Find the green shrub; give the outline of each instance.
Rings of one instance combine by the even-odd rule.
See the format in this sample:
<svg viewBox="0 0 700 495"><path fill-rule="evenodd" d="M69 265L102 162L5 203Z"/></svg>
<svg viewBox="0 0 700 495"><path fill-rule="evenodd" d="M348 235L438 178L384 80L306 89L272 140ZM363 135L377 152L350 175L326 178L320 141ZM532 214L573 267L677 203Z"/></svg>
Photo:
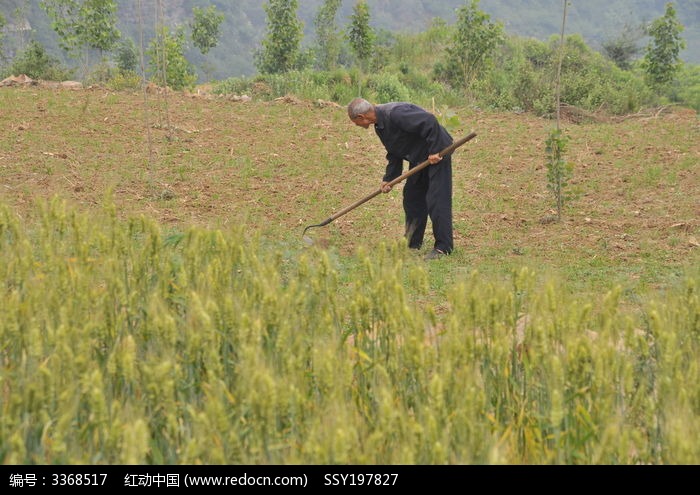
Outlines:
<svg viewBox="0 0 700 495"><path fill-rule="evenodd" d="M493 56L493 68L484 72L466 88L446 83L444 62L432 63L419 46L440 50L438 42L425 41L426 34L398 36L391 50L393 61L389 60L383 70L364 75L357 68L350 70L341 68L330 72L293 71L283 74L260 76L253 78L233 78L218 84L216 91L220 93L248 94L261 99L270 99L290 94L306 99L324 99L344 104L355 96L361 96L378 103L401 100L412 100L425 105L436 99L442 104L462 107L469 105L498 110L529 111L541 116L552 117L556 111L554 80L558 58L559 41L556 36L546 42L515 37L509 37ZM643 74L637 69L624 71L586 45L579 35L567 36L561 76L561 102L590 112L604 111L616 115L634 113L644 106L658 103L659 99L644 83ZM665 102L688 102L695 108L699 107L697 75L687 68L680 79L663 97Z"/></svg>
<svg viewBox="0 0 700 495"><path fill-rule="evenodd" d="M138 56L136 46L133 40L127 39L120 43L115 57L118 69L123 72L136 72L138 65Z"/></svg>
<svg viewBox="0 0 700 495"><path fill-rule="evenodd" d="M168 86L176 90L189 89L193 88L198 79L193 66L184 56L185 44L184 32L180 28L172 34L167 27L161 27L156 37L152 39L147 52L153 80L159 85Z"/></svg>
<svg viewBox="0 0 700 495"><path fill-rule="evenodd" d="M9 72L14 75L24 74L33 79L38 79L52 81L64 81L72 78L74 74L73 70L63 67L57 59L48 55L43 45L33 39L28 45L25 50L17 55L9 67Z"/></svg>
<svg viewBox="0 0 700 495"><path fill-rule="evenodd" d="M327 80L326 73L319 73L309 70L307 71L291 71L284 73L265 75L265 81L272 89L272 97L279 97L290 94L294 94L301 98L313 100L320 99L329 99L328 87L326 85Z"/></svg>
<svg viewBox="0 0 700 495"><path fill-rule="evenodd" d="M672 84L668 91L669 96L672 101L681 103L700 112L700 65L685 65L681 70L678 77Z"/></svg>
<svg viewBox="0 0 700 495"><path fill-rule="evenodd" d="M212 91L214 94L225 95L232 95L251 94L254 80L252 78L242 77L232 77L215 83Z"/></svg>
<svg viewBox="0 0 700 495"><path fill-rule="evenodd" d="M111 89L116 91L123 90L131 90L140 88L142 83L142 78L136 72L130 71L119 71L112 75L111 79L107 82L107 86Z"/></svg>
<svg viewBox="0 0 700 495"><path fill-rule="evenodd" d="M551 116L555 113L554 82L557 42L553 37L549 43L511 38L503 48L496 68L486 77L476 82L472 90L474 97L491 107L499 109L519 108L543 116ZM653 100L653 96L645 86L641 77L619 68L601 55L587 47L579 35L567 37L561 75L561 103L592 111L604 110L613 114L624 114L638 111L641 106Z"/></svg>
<svg viewBox="0 0 700 495"><path fill-rule="evenodd" d="M346 70L320 71L305 70L303 71L291 71L284 73L259 75L253 78L241 77L227 79L216 84L214 90L215 94L246 94L252 97L264 100L269 100L291 94L303 99L314 100L322 99L344 104L356 95L356 81L357 74Z"/></svg>
<svg viewBox="0 0 700 495"><path fill-rule="evenodd" d="M329 100L339 104L344 105L351 101L357 93L354 87L346 84L341 83L337 83L329 88Z"/></svg>
<svg viewBox="0 0 700 495"><path fill-rule="evenodd" d="M394 101L406 101L411 99L410 92L406 86L402 84L397 75L393 74L381 73L379 74L370 76L367 82L368 88L372 90L376 95L374 99L376 103L384 103Z"/></svg>

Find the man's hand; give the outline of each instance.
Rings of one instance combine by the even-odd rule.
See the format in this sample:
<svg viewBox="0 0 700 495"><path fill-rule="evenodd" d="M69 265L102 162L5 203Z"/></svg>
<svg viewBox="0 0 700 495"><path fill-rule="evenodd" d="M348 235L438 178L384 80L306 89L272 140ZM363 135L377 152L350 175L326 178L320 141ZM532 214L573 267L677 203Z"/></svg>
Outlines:
<svg viewBox="0 0 700 495"><path fill-rule="evenodd" d="M430 155L429 154L428 160L432 166L433 165L436 164L442 160L442 157L437 153L436 154Z"/></svg>
<svg viewBox="0 0 700 495"><path fill-rule="evenodd" d="M381 191L384 193L389 193L392 189L392 187L389 182L383 181L380 187Z"/></svg>

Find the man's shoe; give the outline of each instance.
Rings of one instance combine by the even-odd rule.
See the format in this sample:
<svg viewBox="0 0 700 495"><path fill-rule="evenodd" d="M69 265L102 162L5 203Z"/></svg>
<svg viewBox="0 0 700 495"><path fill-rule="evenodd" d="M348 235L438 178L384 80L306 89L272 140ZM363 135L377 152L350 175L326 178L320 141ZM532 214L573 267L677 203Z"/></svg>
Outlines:
<svg viewBox="0 0 700 495"><path fill-rule="evenodd" d="M441 258L448 255L438 249L433 249L433 250L426 254L424 258L424 260L428 261L429 260L433 260Z"/></svg>

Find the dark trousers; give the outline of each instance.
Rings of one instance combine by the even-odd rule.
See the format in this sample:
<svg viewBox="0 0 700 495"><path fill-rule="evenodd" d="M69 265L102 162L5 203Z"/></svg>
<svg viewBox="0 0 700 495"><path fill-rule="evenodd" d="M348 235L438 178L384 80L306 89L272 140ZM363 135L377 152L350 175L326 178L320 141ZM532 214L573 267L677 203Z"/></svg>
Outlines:
<svg viewBox="0 0 700 495"><path fill-rule="evenodd" d="M447 253L451 253L453 249L452 186L452 173L451 156L446 156L437 164L428 166L418 173L407 178L403 191L403 204L406 221L406 237L409 247L417 249L422 246L428 217L431 221L435 241L434 248Z"/></svg>

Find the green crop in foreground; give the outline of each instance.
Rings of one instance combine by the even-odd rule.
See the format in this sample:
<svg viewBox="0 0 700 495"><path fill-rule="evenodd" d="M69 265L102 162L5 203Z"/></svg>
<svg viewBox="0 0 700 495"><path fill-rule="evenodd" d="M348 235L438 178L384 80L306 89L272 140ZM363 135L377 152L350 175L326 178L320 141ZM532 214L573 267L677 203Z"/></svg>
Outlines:
<svg viewBox="0 0 700 495"><path fill-rule="evenodd" d="M445 309L421 303L430 287L424 266L407 256L401 246L385 246L369 255L359 252L342 265L325 251L281 252L244 239L243 229L228 231L196 229L166 234L158 225L140 216L121 222L109 204L98 217L82 216L56 201L37 210L36 221L26 224L0 205L0 457L3 463L32 464L197 464L521 464L694 464L700 460L700 273L691 273L665 294L650 294L635 310L624 307L619 290L612 290L598 301L577 301L552 282L538 283L536 273L526 267L513 272L511 283L493 282L475 272L445 291L451 297Z"/></svg>

